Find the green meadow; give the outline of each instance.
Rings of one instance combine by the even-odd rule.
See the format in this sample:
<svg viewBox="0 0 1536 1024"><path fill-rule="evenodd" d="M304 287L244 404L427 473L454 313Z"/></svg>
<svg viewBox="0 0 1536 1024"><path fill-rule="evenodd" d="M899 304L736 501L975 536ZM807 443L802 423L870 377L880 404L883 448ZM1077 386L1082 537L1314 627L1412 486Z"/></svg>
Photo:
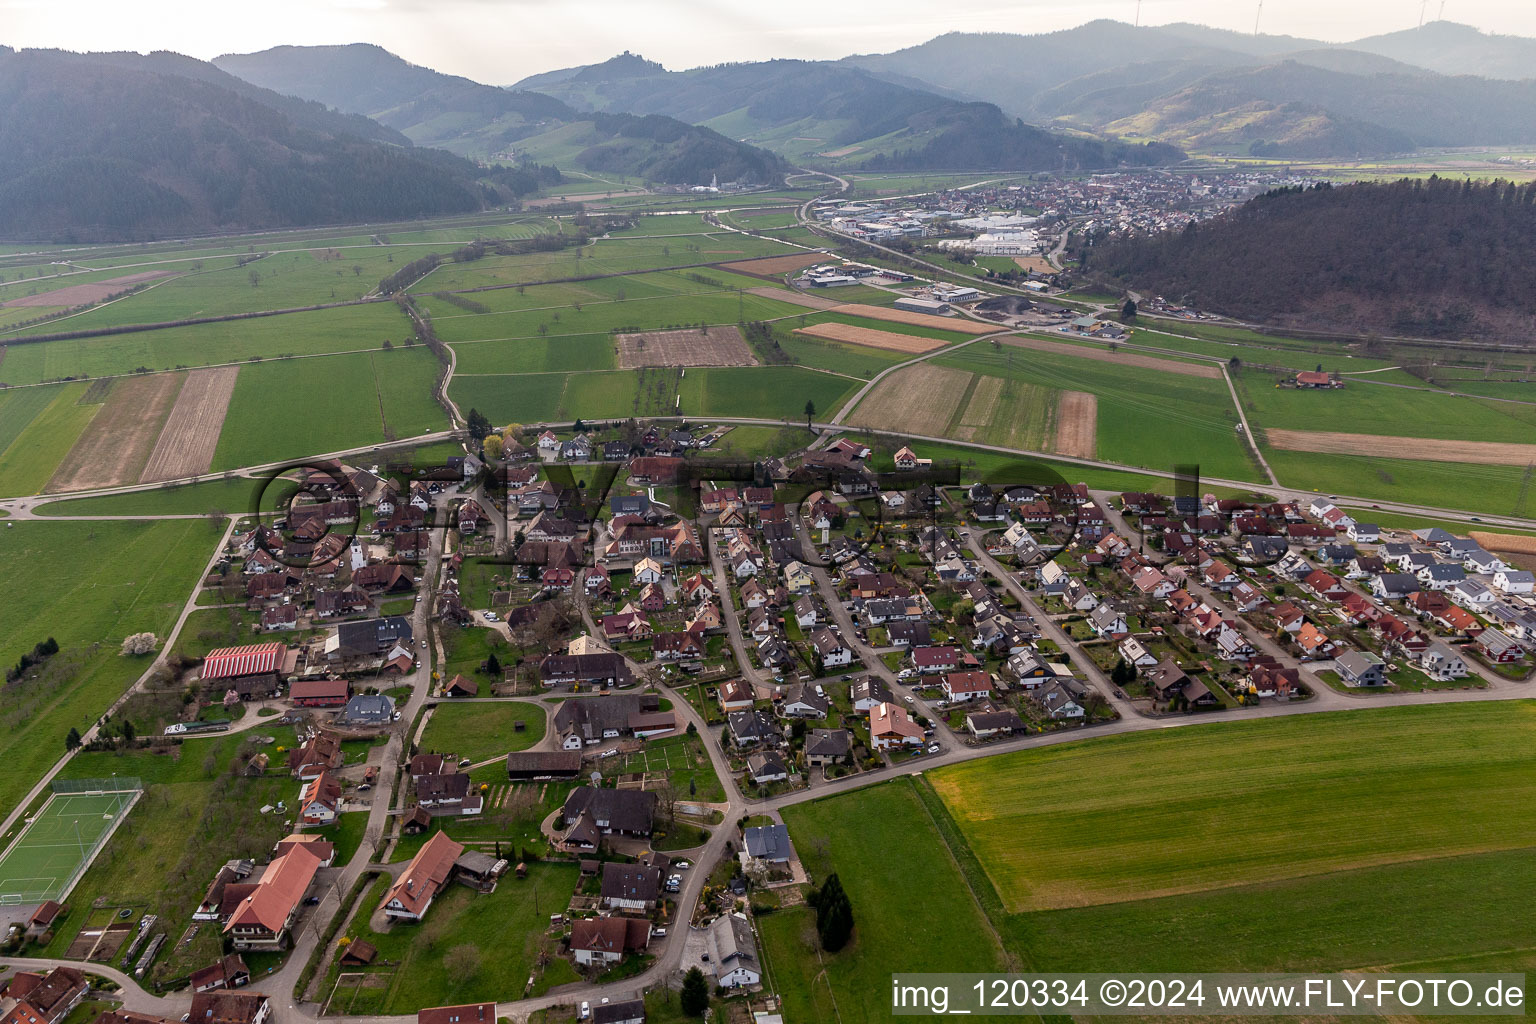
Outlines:
<svg viewBox="0 0 1536 1024"><path fill-rule="evenodd" d="M47 665L41 679L8 688L0 717L12 747L0 768L0 813L7 812L64 752L64 736L72 726L84 732L148 665L147 660L120 656L119 643L128 634L147 630L164 637L198 580L224 525L201 520L154 522L19 522L0 532L0 575L8 582L0 599L0 663L9 666L37 643L53 635L62 649Z"/></svg>

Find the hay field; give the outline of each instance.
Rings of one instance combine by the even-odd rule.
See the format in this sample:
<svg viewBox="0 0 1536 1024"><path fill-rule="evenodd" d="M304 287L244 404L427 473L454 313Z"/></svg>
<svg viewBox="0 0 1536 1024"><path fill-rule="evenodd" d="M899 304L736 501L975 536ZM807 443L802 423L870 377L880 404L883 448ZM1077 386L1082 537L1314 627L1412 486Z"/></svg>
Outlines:
<svg viewBox="0 0 1536 1024"><path fill-rule="evenodd" d="M1065 391L1059 394L1054 450L1060 454L1084 458L1096 458L1097 416L1097 396L1091 392Z"/></svg>
<svg viewBox="0 0 1536 1024"><path fill-rule="evenodd" d="M856 407L850 419L851 425L893 430L932 436L943 436L966 395L975 375L967 372L939 367L924 363L900 371L882 380Z"/></svg>
<svg viewBox="0 0 1536 1024"><path fill-rule="evenodd" d="M616 338L619 369L627 369L651 366L754 366L758 362L736 326L716 326L703 328L617 334Z"/></svg>
<svg viewBox="0 0 1536 1024"><path fill-rule="evenodd" d="M1266 427L1265 434L1270 445L1283 450L1457 463L1524 466L1536 461L1536 444L1451 440L1324 431L1303 431Z"/></svg>
<svg viewBox="0 0 1536 1024"><path fill-rule="evenodd" d="M904 311L899 309L856 303L849 303L832 306L836 312L878 320L954 331L958 333L978 335L997 333L1000 329L994 325L988 325L957 317L948 317Z"/></svg>
<svg viewBox="0 0 1536 1024"><path fill-rule="evenodd" d="M1032 338L1015 337L1004 339L1004 343L1011 346L1095 361L1105 362L1209 379L1222 379L1220 367L1213 365L1184 362L1124 351L1114 352L1094 347Z"/></svg>
<svg viewBox="0 0 1536 1024"><path fill-rule="evenodd" d="M1483 531L1470 531L1468 536L1479 543L1486 551L1528 555L1536 555L1536 537Z"/></svg>
<svg viewBox="0 0 1536 1024"><path fill-rule="evenodd" d="M948 344L942 340L913 335L900 334L836 322L829 322L796 329L795 333L828 340L839 341L871 347L915 354L919 354L943 347Z"/></svg>
<svg viewBox="0 0 1536 1024"><path fill-rule="evenodd" d="M1414 706L1233 722L1123 735L981 759L932 771L929 777L1011 912L1119 903L1396 863L1536 846L1536 774L1529 770L1531 748L1536 741L1536 705L1502 702Z"/></svg>
<svg viewBox="0 0 1536 1024"><path fill-rule="evenodd" d="M182 387L186 374L163 373L117 378L113 381L104 405L75 443L46 488L48 492L83 490L116 486L137 482Z"/></svg>
<svg viewBox="0 0 1536 1024"><path fill-rule="evenodd" d="M211 464L239 371L239 366L206 368L189 371L174 405L149 457L140 481L146 483L178 478L207 472Z"/></svg>

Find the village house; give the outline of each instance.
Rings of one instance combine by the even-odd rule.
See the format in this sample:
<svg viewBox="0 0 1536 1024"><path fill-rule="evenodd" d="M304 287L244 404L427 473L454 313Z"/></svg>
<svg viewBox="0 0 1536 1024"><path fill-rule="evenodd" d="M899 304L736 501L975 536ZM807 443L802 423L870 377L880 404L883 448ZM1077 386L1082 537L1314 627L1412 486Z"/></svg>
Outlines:
<svg viewBox="0 0 1536 1024"><path fill-rule="evenodd" d="M649 945L652 927L650 921L644 918L626 917L605 917L573 920L569 947L576 963L583 966L602 966L618 963L626 953L643 952Z"/></svg>
<svg viewBox="0 0 1536 1024"><path fill-rule="evenodd" d="M709 927L707 942L713 954L710 962L714 968L716 985L726 989L755 986L761 981L761 970L755 938L750 921L741 913L730 913L717 918Z"/></svg>
<svg viewBox="0 0 1536 1024"><path fill-rule="evenodd" d="M279 843L279 852L266 867L257 882L225 886L225 897L239 897L239 902L228 915L223 931L236 950L261 950L274 951L286 948L290 934L319 870L329 862L329 844L289 843Z"/></svg>
<svg viewBox="0 0 1536 1024"><path fill-rule="evenodd" d="M433 901L450 882L456 860L464 853L464 846L452 840L445 833L439 832L433 835L412 859L387 892L380 906L386 916L397 921L418 922L424 918Z"/></svg>
<svg viewBox="0 0 1536 1024"><path fill-rule="evenodd" d="M597 848L604 836L615 835L642 838L649 838L654 826L654 816L658 799L655 793L638 790L615 790L582 786L571 791L562 807L561 820L565 834L561 843L569 850L592 850Z"/></svg>
<svg viewBox="0 0 1536 1024"><path fill-rule="evenodd" d="M808 767L823 767L848 761L851 753L852 741L851 733L845 729L813 729L808 733L804 747L805 762Z"/></svg>
<svg viewBox="0 0 1536 1024"><path fill-rule="evenodd" d="M607 862L603 864L600 894L601 903L607 910L644 913L656 908L661 894L662 874L659 867L642 863L625 863Z"/></svg>
<svg viewBox="0 0 1536 1024"><path fill-rule="evenodd" d="M871 744L875 750L895 749L905 746L921 746L924 741L923 729L910 720L906 710L892 703L880 703L869 711L869 723Z"/></svg>

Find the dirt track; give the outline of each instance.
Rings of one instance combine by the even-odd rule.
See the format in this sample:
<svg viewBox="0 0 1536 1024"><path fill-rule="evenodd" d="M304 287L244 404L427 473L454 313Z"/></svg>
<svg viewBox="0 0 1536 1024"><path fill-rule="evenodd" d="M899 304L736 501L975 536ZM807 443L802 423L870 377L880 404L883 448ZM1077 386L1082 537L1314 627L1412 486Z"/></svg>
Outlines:
<svg viewBox="0 0 1536 1024"><path fill-rule="evenodd" d="M1214 365L1183 362L1124 351L1114 352L1085 345L1079 345L1032 338L1005 338L1004 343L1012 346L1095 361L1099 361L1207 379L1222 379L1220 367Z"/></svg>
<svg viewBox="0 0 1536 1024"><path fill-rule="evenodd" d="M1058 399L1058 410L1054 450L1060 454L1089 459L1096 458L1097 396L1091 393L1078 391L1062 391Z"/></svg>
<svg viewBox="0 0 1536 1024"><path fill-rule="evenodd" d="M45 489L46 492L72 491L115 486L136 482L160 434L167 415L183 385L184 373L158 373L119 378L114 381L103 406L74 444Z"/></svg>
<svg viewBox="0 0 1536 1024"><path fill-rule="evenodd" d="M877 348L916 354L930 351L946 346L946 342L936 339L896 333L832 322L795 329L795 333L823 339L851 343Z"/></svg>
<svg viewBox="0 0 1536 1024"><path fill-rule="evenodd" d="M618 350L618 366L622 369L644 367L741 366L756 365L757 361L737 328L733 326L717 326L707 328L618 334L616 338Z"/></svg>
<svg viewBox="0 0 1536 1024"><path fill-rule="evenodd" d="M71 307L101 302L136 284L174 275L173 271L152 271L95 282L79 284L10 300L0 304L7 307Z"/></svg>
<svg viewBox="0 0 1536 1024"><path fill-rule="evenodd" d="M1341 454L1410 460L1522 466L1536 462L1536 444L1467 441L1331 432L1319 432L1264 428L1269 444L1279 449L1329 454Z"/></svg>
<svg viewBox="0 0 1536 1024"><path fill-rule="evenodd" d="M190 370L139 481L148 483L207 472L210 467L239 370L239 366Z"/></svg>

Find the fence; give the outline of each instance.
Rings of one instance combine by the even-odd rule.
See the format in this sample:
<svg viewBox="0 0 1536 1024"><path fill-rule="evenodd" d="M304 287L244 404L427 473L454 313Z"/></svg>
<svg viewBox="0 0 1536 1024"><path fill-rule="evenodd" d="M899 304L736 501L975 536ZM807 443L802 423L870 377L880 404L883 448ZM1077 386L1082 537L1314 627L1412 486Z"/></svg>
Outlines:
<svg viewBox="0 0 1536 1024"><path fill-rule="evenodd" d="M108 778L80 779L55 779L51 784L52 791L57 794L100 793L139 792L143 791L143 783L138 777L113 776Z"/></svg>

